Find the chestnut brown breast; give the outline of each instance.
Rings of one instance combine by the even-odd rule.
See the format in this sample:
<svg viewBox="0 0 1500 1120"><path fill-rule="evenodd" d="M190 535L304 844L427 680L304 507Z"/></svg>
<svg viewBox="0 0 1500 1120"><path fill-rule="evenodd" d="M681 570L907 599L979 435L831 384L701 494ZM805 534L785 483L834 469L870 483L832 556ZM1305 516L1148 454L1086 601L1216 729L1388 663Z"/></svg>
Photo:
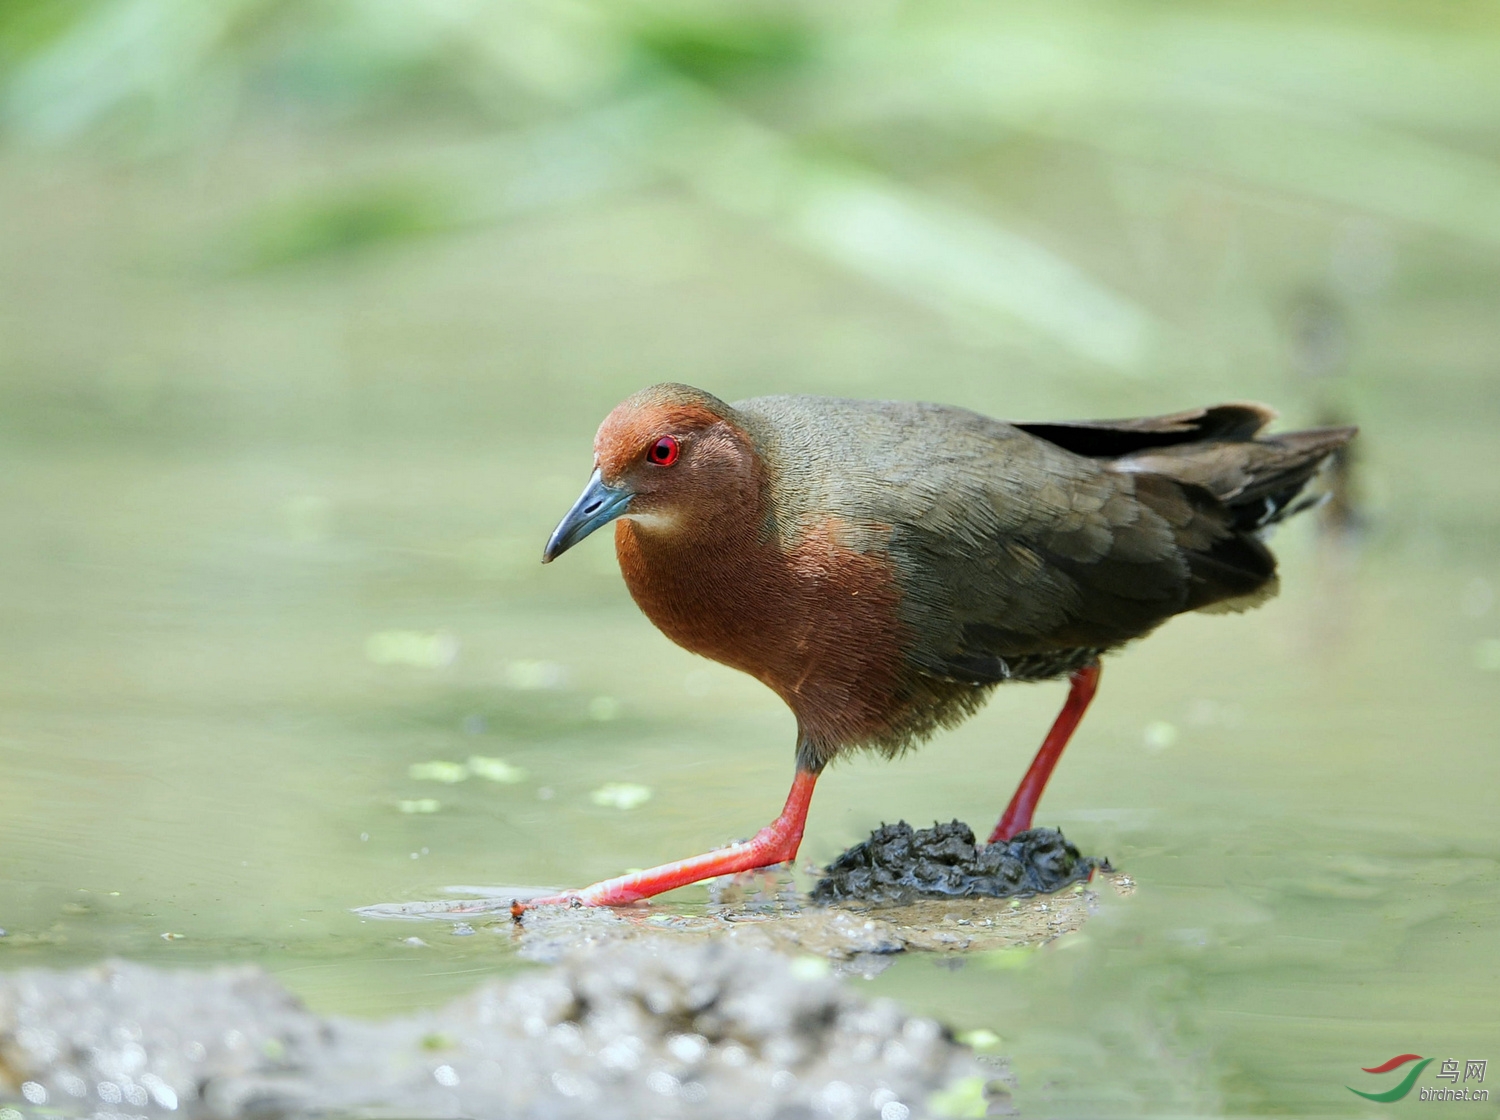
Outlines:
<svg viewBox="0 0 1500 1120"><path fill-rule="evenodd" d="M816 525L787 547L761 537L758 518L750 511L721 519L713 534L665 535L622 520L616 531L617 556L628 588L641 609L667 636L687 649L753 675L780 695L797 716L803 755L820 765L844 746L875 743L888 737L903 705L906 629L899 616L900 593L889 557L878 552L856 550L841 542L842 528L834 518Z"/></svg>

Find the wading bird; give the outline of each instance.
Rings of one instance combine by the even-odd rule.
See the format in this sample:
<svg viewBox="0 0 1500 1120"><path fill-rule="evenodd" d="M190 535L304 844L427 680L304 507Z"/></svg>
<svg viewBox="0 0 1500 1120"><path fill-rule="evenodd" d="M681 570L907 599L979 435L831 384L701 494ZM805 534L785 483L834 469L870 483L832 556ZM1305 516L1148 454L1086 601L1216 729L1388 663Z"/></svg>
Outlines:
<svg viewBox="0 0 1500 1120"><path fill-rule="evenodd" d="M749 673L775 691L797 716L796 774L781 816L751 840L560 895L515 904L624 904L693 882L793 860L798 850L814 785L829 760L860 747L892 756L973 714L1001 682L1069 678L1069 698L989 839L999 842L1029 828L1043 788L1098 686L1101 657L1182 612L1255 607L1276 591L1276 560L1261 539L1264 529L1313 503L1302 493L1322 462L1356 433L1350 427L1261 435L1275 414L1262 404L1234 403L1157 417L1102 422L1006 423L951 406L773 395L730 405L688 385L664 384L634 394L611 412L596 433L594 475L545 546L545 563L612 521L621 572L638 606L668 637L689 650Z"/></svg>

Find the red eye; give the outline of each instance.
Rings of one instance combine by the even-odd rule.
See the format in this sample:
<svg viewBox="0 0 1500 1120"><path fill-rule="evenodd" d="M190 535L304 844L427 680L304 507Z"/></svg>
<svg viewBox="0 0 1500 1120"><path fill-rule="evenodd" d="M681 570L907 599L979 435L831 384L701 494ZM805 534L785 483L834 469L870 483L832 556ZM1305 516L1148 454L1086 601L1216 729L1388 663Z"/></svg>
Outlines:
<svg viewBox="0 0 1500 1120"><path fill-rule="evenodd" d="M661 466L669 466L676 462L679 456L679 446L676 440L670 436L664 436L654 443L647 452L647 458L651 463Z"/></svg>

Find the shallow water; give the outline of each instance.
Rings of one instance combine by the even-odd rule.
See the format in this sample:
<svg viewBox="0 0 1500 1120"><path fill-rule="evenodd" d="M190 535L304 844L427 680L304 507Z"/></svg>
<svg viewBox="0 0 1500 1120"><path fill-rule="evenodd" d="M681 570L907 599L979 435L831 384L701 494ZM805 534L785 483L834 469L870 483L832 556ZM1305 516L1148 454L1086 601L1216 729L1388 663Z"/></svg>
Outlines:
<svg viewBox="0 0 1500 1120"><path fill-rule="evenodd" d="M450 884L576 884L748 834L775 810L790 766L790 718L753 684L674 650L635 613L609 569L604 541L545 571L489 534L525 517L539 529L567 497L560 485L505 486L505 460L410 453L369 486L367 461L90 452L12 460L5 473L28 521L6 547L4 966L80 962L115 953L150 961L262 960L319 1009L375 1013L439 1003L480 977L518 967L505 937L427 933L422 948L403 944L411 929L356 918L348 908L385 899L439 897ZM1040 814L1138 880L1079 933L1017 959L903 960L871 985L961 1028L990 1028L1014 1060L1027 1114L1345 1112L1357 1069L1398 1052L1484 1057L1500 1035L1500 866L1495 833L1497 677L1474 662L1486 625L1461 614L1465 570L1403 557L1319 555L1308 524L1283 533L1286 594L1253 616L1184 618L1110 664L1103 689ZM1009 688L972 724L891 765L858 758L831 771L819 791L803 856L824 861L882 819L988 819L1000 806L1061 695L1060 685ZM413 780L414 763L499 757L525 775L513 782ZM449 664L373 664L371 634L404 628L452 635L406 655ZM646 787L651 799L631 809L595 804L590 795L611 783ZM444 497L487 492L511 508L497 517ZM318 533L300 521L309 489L332 511ZM664 904L691 907L705 892L694 888Z"/></svg>
<svg viewBox="0 0 1500 1120"><path fill-rule="evenodd" d="M732 397L775 388L940 398L1011 416L1119 414L1259 395L1310 421L1320 393L1276 372L1274 347L1217 348L1265 311L1226 296L1225 322L1181 323L1181 350L1161 376L1129 381L978 348L663 202L283 276L273 285L164 277L92 230L126 209L150 229L182 201L168 182L98 183L87 222L40 175L7 171L12 349L0 470L0 926L0 967L76 964L113 954L154 962L260 961L320 1011L380 1014L440 1004L484 977L526 968L509 937L362 919L351 908L496 884L577 885L751 834L779 808L792 767L792 718L756 683L676 650L637 613L602 538L542 569L540 545L587 476L591 428L613 400L656 376L692 377ZM1489 305L1441 287L1450 249L1426 245L1378 311L1369 313L1342 412L1363 425L1359 478L1366 528L1349 541L1320 535L1311 516L1280 532L1284 594L1252 615L1184 618L1108 662L1100 695L1044 799L1038 819L1136 879L1081 930L1039 950L949 959L911 954L865 985L963 1029L990 1029L1013 1062L1025 1116L1373 1114L1345 1088L1393 1053L1500 1061L1500 605L1496 342ZM893 764L857 757L830 770L814 803L803 858L823 862L883 821L994 820L1063 697L1056 684L1005 688L974 721ZM600 236L619 247L676 215L702 252L642 294L634 273L585 268ZM70 262L49 272L19 265L38 229ZM702 270L723 244L740 255L732 278ZM695 912L707 897L700 886L660 904Z"/></svg>

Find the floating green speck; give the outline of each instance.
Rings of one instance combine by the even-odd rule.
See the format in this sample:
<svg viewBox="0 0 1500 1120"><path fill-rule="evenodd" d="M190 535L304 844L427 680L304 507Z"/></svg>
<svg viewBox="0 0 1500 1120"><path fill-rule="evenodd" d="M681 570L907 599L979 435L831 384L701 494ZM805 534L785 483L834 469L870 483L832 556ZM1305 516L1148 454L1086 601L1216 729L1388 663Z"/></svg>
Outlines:
<svg viewBox="0 0 1500 1120"><path fill-rule="evenodd" d="M1162 720L1158 720L1147 724L1143 731L1143 744L1148 751L1157 752L1170 748L1177 742L1179 736L1177 728L1169 722Z"/></svg>
<svg viewBox="0 0 1500 1120"><path fill-rule="evenodd" d="M456 637L444 630L428 633L406 630L387 630L371 634L366 640L364 650L367 660L379 665L403 665L421 668L440 668L452 664L458 655L459 644Z"/></svg>
<svg viewBox="0 0 1500 1120"><path fill-rule="evenodd" d="M515 766L500 758L474 755L467 760L467 770L474 775L496 783L513 784L520 783L526 779L527 773L524 769Z"/></svg>
<svg viewBox="0 0 1500 1120"><path fill-rule="evenodd" d="M996 1049L1001 1043L1001 1037L993 1031L986 1028L976 1028L956 1035L958 1041L976 1051L988 1051Z"/></svg>
<svg viewBox="0 0 1500 1120"><path fill-rule="evenodd" d="M438 800L430 798L421 798L419 799L405 799L397 801L397 807L400 812L407 814L427 814L439 812L441 804Z"/></svg>
<svg viewBox="0 0 1500 1120"><path fill-rule="evenodd" d="M1031 963L1032 951L1030 947L1018 947L993 950L976 954L977 959L987 968L999 970L1013 970L1024 969Z"/></svg>
<svg viewBox="0 0 1500 1120"><path fill-rule="evenodd" d="M981 1118L987 1115L987 1104L984 1091L985 1082L983 1078L975 1076L961 1079L948 1088L929 1097L928 1108L932 1115L947 1118Z"/></svg>
<svg viewBox="0 0 1500 1120"><path fill-rule="evenodd" d="M1474 651L1474 661L1475 667L1483 671L1500 672L1500 638L1490 638L1479 641L1476 645Z"/></svg>
<svg viewBox="0 0 1500 1120"><path fill-rule="evenodd" d="M596 805L627 810L637 807L650 800L653 791L648 787L631 783L610 783L590 793L590 800Z"/></svg>
<svg viewBox="0 0 1500 1120"><path fill-rule="evenodd" d="M455 762L435 760L427 762L412 764L408 770L409 777L415 780L434 781L449 784L460 783L469 777L471 768Z"/></svg>
<svg viewBox="0 0 1500 1120"><path fill-rule="evenodd" d="M504 671L504 679L507 686L515 690L527 691L560 689L566 684L567 672L564 666L550 661L532 660L517 660L507 664Z"/></svg>

